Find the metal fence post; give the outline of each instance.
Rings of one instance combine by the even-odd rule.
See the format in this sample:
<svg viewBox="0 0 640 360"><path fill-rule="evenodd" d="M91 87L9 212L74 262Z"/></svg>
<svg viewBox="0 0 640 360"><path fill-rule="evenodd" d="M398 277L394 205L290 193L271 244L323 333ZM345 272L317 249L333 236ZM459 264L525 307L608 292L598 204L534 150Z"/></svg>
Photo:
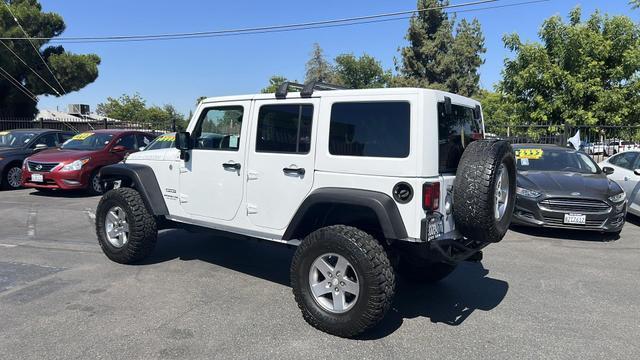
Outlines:
<svg viewBox="0 0 640 360"><path fill-rule="evenodd" d="M107 118L104 118L103 121L103 125L104 129L107 129L108 127L108 123Z"/></svg>
<svg viewBox="0 0 640 360"><path fill-rule="evenodd" d="M40 124L40 128L44 129L44 118L40 118L39 120Z"/></svg>

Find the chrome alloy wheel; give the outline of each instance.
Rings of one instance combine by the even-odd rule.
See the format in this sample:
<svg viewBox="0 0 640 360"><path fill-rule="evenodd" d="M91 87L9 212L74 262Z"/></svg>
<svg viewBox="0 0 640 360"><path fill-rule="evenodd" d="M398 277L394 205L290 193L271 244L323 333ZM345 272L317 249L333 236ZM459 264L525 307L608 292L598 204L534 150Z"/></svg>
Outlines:
<svg viewBox="0 0 640 360"><path fill-rule="evenodd" d="M111 208L107 213L105 223L105 230L109 243L117 248L121 248L128 242L129 236L129 225L126 218L126 212L120 207L116 206Z"/></svg>
<svg viewBox="0 0 640 360"><path fill-rule="evenodd" d="M22 185L21 184L22 169L18 167L13 167L8 170L7 175L7 181L9 185L13 188L18 188Z"/></svg>
<svg viewBox="0 0 640 360"><path fill-rule="evenodd" d="M347 259L340 255L332 253L328 253L320 256L312 263L309 273L309 282L311 293L316 303L326 310L335 313L344 313L351 309L357 302L360 288L358 277L354 267L349 263Z"/></svg>
<svg viewBox="0 0 640 360"><path fill-rule="evenodd" d="M498 178L497 179L495 189L495 196L494 215L495 219L500 220L502 219L506 211L507 206L510 194L509 187L509 178L507 170L504 164L501 164L499 170Z"/></svg>

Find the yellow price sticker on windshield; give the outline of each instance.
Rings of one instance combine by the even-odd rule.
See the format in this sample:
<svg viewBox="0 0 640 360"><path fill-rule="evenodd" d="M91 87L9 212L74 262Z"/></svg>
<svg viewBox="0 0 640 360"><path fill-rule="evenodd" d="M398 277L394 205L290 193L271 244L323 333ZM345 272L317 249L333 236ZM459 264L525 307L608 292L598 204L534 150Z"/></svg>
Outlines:
<svg viewBox="0 0 640 360"><path fill-rule="evenodd" d="M4 132L0 132L0 136L8 135L10 133L7 131L2 131Z"/></svg>
<svg viewBox="0 0 640 360"><path fill-rule="evenodd" d="M81 140L81 141L86 139L95 134L90 132L86 132L84 133L78 134L72 137L72 140Z"/></svg>
<svg viewBox="0 0 640 360"><path fill-rule="evenodd" d="M540 159L543 155L543 150L541 149L520 149L515 151L516 159L534 159L532 160Z"/></svg>
<svg viewBox="0 0 640 360"><path fill-rule="evenodd" d="M157 138L158 143L159 142L173 142L175 139L175 135L164 135Z"/></svg>

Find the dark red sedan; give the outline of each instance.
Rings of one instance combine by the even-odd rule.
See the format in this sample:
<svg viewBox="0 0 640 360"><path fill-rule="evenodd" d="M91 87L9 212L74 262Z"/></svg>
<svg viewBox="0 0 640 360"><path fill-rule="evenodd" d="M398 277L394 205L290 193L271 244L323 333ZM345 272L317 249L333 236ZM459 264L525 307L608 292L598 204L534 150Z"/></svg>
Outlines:
<svg viewBox="0 0 640 360"><path fill-rule="evenodd" d="M99 178L99 171L101 167L122 161L129 153L133 153L146 146L156 137L151 134L139 131L121 130L97 130L78 134L63 144L60 148L44 151L29 157L24 161L22 171L22 185L28 187L42 189L61 189L65 190L86 189L95 194L101 194L102 188Z"/></svg>

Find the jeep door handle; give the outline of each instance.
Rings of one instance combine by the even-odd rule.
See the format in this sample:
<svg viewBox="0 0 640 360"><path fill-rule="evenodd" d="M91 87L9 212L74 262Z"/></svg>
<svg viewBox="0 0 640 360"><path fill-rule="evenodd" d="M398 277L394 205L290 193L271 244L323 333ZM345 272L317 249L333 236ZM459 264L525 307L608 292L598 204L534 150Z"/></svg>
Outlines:
<svg viewBox="0 0 640 360"><path fill-rule="evenodd" d="M233 162L226 162L228 163L224 163L221 165L225 168L223 169L229 169L240 170L241 166L241 164Z"/></svg>
<svg viewBox="0 0 640 360"><path fill-rule="evenodd" d="M304 168L290 167L286 167L282 169L285 174L297 174L301 176L305 174L305 172L306 172Z"/></svg>

